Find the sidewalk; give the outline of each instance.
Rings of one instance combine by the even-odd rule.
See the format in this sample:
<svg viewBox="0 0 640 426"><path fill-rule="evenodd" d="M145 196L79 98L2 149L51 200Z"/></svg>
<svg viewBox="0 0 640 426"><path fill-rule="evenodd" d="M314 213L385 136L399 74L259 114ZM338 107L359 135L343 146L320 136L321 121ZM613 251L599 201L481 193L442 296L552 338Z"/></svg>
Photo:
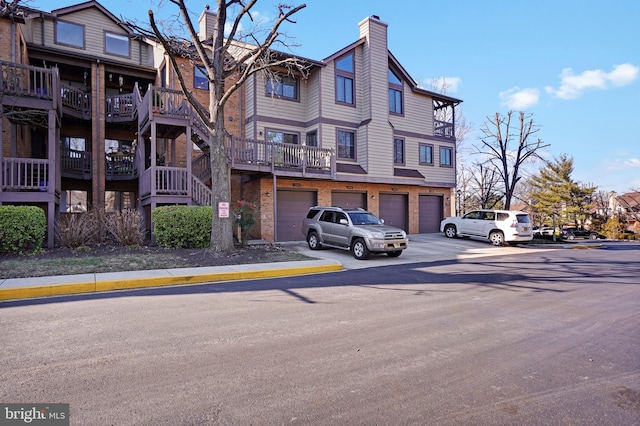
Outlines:
<svg viewBox="0 0 640 426"><path fill-rule="evenodd" d="M0 301L109 291L151 287L197 284L225 281L279 277L339 271L343 269L341 263L334 260L320 259L304 261L220 266L214 267L188 268L88 274L44 277L10 279L0 280Z"/></svg>

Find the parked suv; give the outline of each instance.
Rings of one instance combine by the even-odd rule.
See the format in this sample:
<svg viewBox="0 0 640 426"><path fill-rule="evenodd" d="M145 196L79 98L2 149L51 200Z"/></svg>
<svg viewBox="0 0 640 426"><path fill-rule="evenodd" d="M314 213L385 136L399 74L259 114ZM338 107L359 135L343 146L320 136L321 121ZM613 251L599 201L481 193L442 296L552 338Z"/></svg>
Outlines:
<svg viewBox="0 0 640 426"><path fill-rule="evenodd" d="M448 217L441 221L440 229L447 237L452 238L459 236L470 237L477 237L489 240L493 245L500 246L506 243L519 242L530 242L533 238L532 224L527 213L519 211L497 210L476 210L468 213L461 217Z"/></svg>
<svg viewBox="0 0 640 426"><path fill-rule="evenodd" d="M398 257L408 245L408 240L405 232L398 228L384 225L383 221L377 218L374 214L362 209L345 209L338 207L315 206L310 209L302 225L302 231L311 250L318 250L325 246L346 250L350 250L356 259L364 260L369 258L370 253L386 253L391 257Z"/></svg>
<svg viewBox="0 0 640 426"><path fill-rule="evenodd" d="M561 230L560 237L569 240L573 240L577 237L588 239L597 239L598 235L596 231L591 231L581 227L568 227Z"/></svg>

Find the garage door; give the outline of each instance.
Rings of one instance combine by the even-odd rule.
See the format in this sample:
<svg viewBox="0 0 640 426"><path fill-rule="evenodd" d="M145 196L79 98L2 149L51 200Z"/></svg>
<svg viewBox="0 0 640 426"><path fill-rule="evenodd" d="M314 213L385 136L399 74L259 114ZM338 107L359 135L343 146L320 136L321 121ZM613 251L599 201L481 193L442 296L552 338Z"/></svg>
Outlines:
<svg viewBox="0 0 640 426"><path fill-rule="evenodd" d="M358 192L332 192L332 205L341 207L346 208L361 208L366 209L366 193Z"/></svg>
<svg viewBox="0 0 640 426"><path fill-rule="evenodd" d="M419 233L434 233L439 232L439 227L440 223L443 218L443 196L421 195L419 198Z"/></svg>
<svg viewBox="0 0 640 426"><path fill-rule="evenodd" d="M408 228L407 224L408 220L408 199L406 194L380 194L380 205L379 210L381 219L384 219L385 224L400 228L406 231Z"/></svg>
<svg viewBox="0 0 640 426"><path fill-rule="evenodd" d="M303 191L277 190L277 206L276 211L277 217L276 226L276 241L301 241L305 239L301 231L301 227L302 221L307 213L309 208L317 204L317 195L315 191Z"/></svg>

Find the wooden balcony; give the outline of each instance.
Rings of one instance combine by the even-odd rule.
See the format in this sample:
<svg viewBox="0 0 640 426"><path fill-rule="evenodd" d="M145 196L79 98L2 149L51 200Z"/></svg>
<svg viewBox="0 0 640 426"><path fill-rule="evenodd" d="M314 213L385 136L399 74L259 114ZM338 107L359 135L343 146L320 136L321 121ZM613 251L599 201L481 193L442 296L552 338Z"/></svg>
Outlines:
<svg viewBox="0 0 640 426"><path fill-rule="evenodd" d="M21 192L25 191L38 192L47 192L49 187L50 168L52 167L51 161L44 159L19 158L6 157L2 159L1 191L6 192Z"/></svg>
<svg viewBox="0 0 640 426"><path fill-rule="evenodd" d="M321 177L326 178L335 176L336 168L335 154L333 149L329 149L310 146L237 138L229 138L226 145L226 149L228 160L232 169L236 169L269 172L276 175L289 176Z"/></svg>

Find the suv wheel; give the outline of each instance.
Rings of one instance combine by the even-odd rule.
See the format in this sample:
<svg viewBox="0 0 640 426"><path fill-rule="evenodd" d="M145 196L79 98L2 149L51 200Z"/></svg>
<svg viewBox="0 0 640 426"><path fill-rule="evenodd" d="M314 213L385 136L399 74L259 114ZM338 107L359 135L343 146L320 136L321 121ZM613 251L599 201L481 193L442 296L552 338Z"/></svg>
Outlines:
<svg viewBox="0 0 640 426"><path fill-rule="evenodd" d="M311 250L318 250L322 248L322 246L319 241L318 236L316 232L310 232L307 238L308 245Z"/></svg>
<svg viewBox="0 0 640 426"><path fill-rule="evenodd" d="M567 236L568 241L569 240L573 240L575 239L575 235L573 233L569 233Z"/></svg>
<svg viewBox="0 0 640 426"><path fill-rule="evenodd" d="M357 238L353 243L351 249L353 255L355 259L361 260L365 260L369 258L370 253L363 239Z"/></svg>
<svg viewBox="0 0 640 426"><path fill-rule="evenodd" d="M491 243L495 246L500 246L504 245L504 236L502 232L498 231L492 231L489 236L489 239Z"/></svg>
<svg viewBox="0 0 640 426"><path fill-rule="evenodd" d="M444 229L444 233L446 237L451 238L455 238L457 233L456 228L454 225L447 225Z"/></svg>
<svg viewBox="0 0 640 426"><path fill-rule="evenodd" d="M592 233L589 235L589 239L593 240L597 239L597 234L593 233Z"/></svg>

